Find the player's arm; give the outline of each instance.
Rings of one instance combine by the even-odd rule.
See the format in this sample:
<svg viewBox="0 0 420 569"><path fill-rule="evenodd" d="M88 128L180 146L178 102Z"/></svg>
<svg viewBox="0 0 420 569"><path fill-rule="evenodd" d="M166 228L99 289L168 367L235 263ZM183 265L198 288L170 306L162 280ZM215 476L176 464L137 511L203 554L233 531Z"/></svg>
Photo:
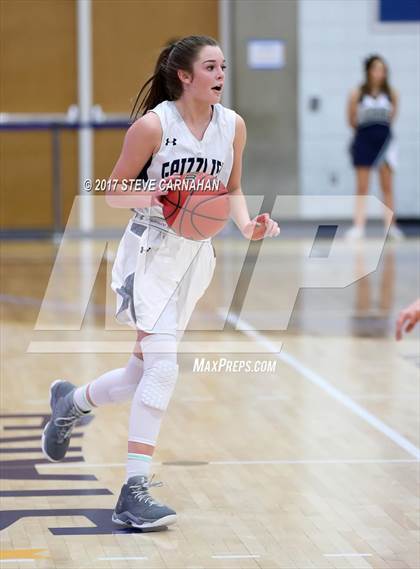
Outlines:
<svg viewBox="0 0 420 569"><path fill-rule="evenodd" d="M233 163L231 172L227 187L230 198L231 217L240 230L250 222L250 218L245 198L241 188L242 161L243 153L246 142L246 127L242 116L236 115L235 135L233 145Z"/></svg>
<svg viewBox="0 0 420 569"><path fill-rule="evenodd" d="M121 153L109 178L109 188L106 194L106 201L111 207L124 208L138 208L149 207L152 203L154 192L148 191L138 191L130 190L130 180L136 179L139 173L150 158L159 148L161 143L162 131L159 118L156 114L151 112L145 115L132 124L126 133ZM125 185L125 190L123 180L129 181Z"/></svg>
<svg viewBox="0 0 420 569"><path fill-rule="evenodd" d="M351 93L349 99L347 109L347 116L349 125L354 129L358 128L357 127L357 107L360 94L359 89L354 89Z"/></svg>
<svg viewBox="0 0 420 569"><path fill-rule="evenodd" d="M391 114L390 118L392 123L393 122L396 116L398 109L399 104L399 100L398 93L393 89L391 89L391 101L392 107Z"/></svg>
<svg viewBox="0 0 420 569"><path fill-rule="evenodd" d="M269 214L261 214L251 221L246 201L241 188L242 160L244 150L246 142L246 126L242 117L236 114L236 122L235 135L233 145L233 163L230 177L227 186L229 192L230 202L231 216L243 235L249 239L256 240L261 239L266 236L274 237L279 234L280 230L277 223L269 217Z"/></svg>
<svg viewBox="0 0 420 569"><path fill-rule="evenodd" d="M414 302L400 312L397 320L396 327L396 339L401 340L404 331L409 332L413 329L416 324L420 319L420 298Z"/></svg>

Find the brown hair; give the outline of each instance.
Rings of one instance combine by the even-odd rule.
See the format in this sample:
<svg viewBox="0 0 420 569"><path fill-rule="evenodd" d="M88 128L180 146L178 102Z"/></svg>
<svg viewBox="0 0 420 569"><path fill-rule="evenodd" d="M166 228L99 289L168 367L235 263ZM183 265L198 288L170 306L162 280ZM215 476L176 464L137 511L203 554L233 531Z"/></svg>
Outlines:
<svg viewBox="0 0 420 569"><path fill-rule="evenodd" d="M187 36L177 41L175 40L170 41L161 52L156 63L154 73L144 84L141 88L136 98L131 114L131 118L135 120L139 114L143 115L160 103L165 100L176 100L181 96L183 88L182 84L178 76L178 70L184 70L192 74L193 64L196 59L201 48L205 46L219 46L218 42L214 39L208 36Z"/></svg>
<svg viewBox="0 0 420 569"><path fill-rule="evenodd" d="M370 94L372 90L369 74L371 68L376 61L380 61L384 65L385 71L385 77L380 87L380 91L386 94L389 99L392 100L392 93L391 88L388 81L388 67L385 61L381 56L377 55L372 55L366 59L364 63L365 79L364 83L360 86L360 101L365 94Z"/></svg>

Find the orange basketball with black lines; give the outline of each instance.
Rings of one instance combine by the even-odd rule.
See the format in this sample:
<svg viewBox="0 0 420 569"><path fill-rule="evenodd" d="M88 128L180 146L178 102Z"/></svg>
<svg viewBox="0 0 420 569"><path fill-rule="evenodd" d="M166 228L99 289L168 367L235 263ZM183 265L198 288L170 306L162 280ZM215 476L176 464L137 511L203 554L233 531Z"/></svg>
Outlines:
<svg viewBox="0 0 420 569"><path fill-rule="evenodd" d="M229 219L230 207L227 189L217 177L204 173L191 173L187 174L170 176L161 182L161 188L168 192L160 197L164 216L169 226L179 235L185 238L195 240L203 240L214 236L221 231Z"/></svg>

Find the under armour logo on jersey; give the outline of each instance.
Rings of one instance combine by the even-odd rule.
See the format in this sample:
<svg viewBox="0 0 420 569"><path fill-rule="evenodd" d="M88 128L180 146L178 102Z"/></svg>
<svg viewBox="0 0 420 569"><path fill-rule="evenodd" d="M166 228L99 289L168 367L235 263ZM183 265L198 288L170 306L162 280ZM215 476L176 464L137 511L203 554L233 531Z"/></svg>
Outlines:
<svg viewBox="0 0 420 569"><path fill-rule="evenodd" d="M174 138L173 138L171 142L169 138L166 138L166 142L165 145L167 146L171 143L172 145L176 145L176 140L178 139Z"/></svg>

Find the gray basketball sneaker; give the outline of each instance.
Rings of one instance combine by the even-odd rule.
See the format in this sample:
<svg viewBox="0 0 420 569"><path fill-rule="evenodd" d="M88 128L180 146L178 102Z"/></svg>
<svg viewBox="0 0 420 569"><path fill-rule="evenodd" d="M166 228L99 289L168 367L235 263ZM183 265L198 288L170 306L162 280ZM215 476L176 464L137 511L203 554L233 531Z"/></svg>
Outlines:
<svg viewBox="0 0 420 569"><path fill-rule="evenodd" d="M50 404L52 412L50 420L45 427L42 436L42 450L44 455L51 461L59 461L63 459L69 446L71 434L74 427L79 418L91 412L90 411L84 412L75 406L73 400L73 396L76 386L67 381L59 380L53 382L50 388Z"/></svg>
<svg viewBox="0 0 420 569"><path fill-rule="evenodd" d="M153 476L150 480L145 476L132 476L123 486L117 504L112 516L112 521L118 524L143 529L167 526L176 522L176 512L170 508L158 502L151 497L148 491L152 486L161 486L162 482L153 482Z"/></svg>

